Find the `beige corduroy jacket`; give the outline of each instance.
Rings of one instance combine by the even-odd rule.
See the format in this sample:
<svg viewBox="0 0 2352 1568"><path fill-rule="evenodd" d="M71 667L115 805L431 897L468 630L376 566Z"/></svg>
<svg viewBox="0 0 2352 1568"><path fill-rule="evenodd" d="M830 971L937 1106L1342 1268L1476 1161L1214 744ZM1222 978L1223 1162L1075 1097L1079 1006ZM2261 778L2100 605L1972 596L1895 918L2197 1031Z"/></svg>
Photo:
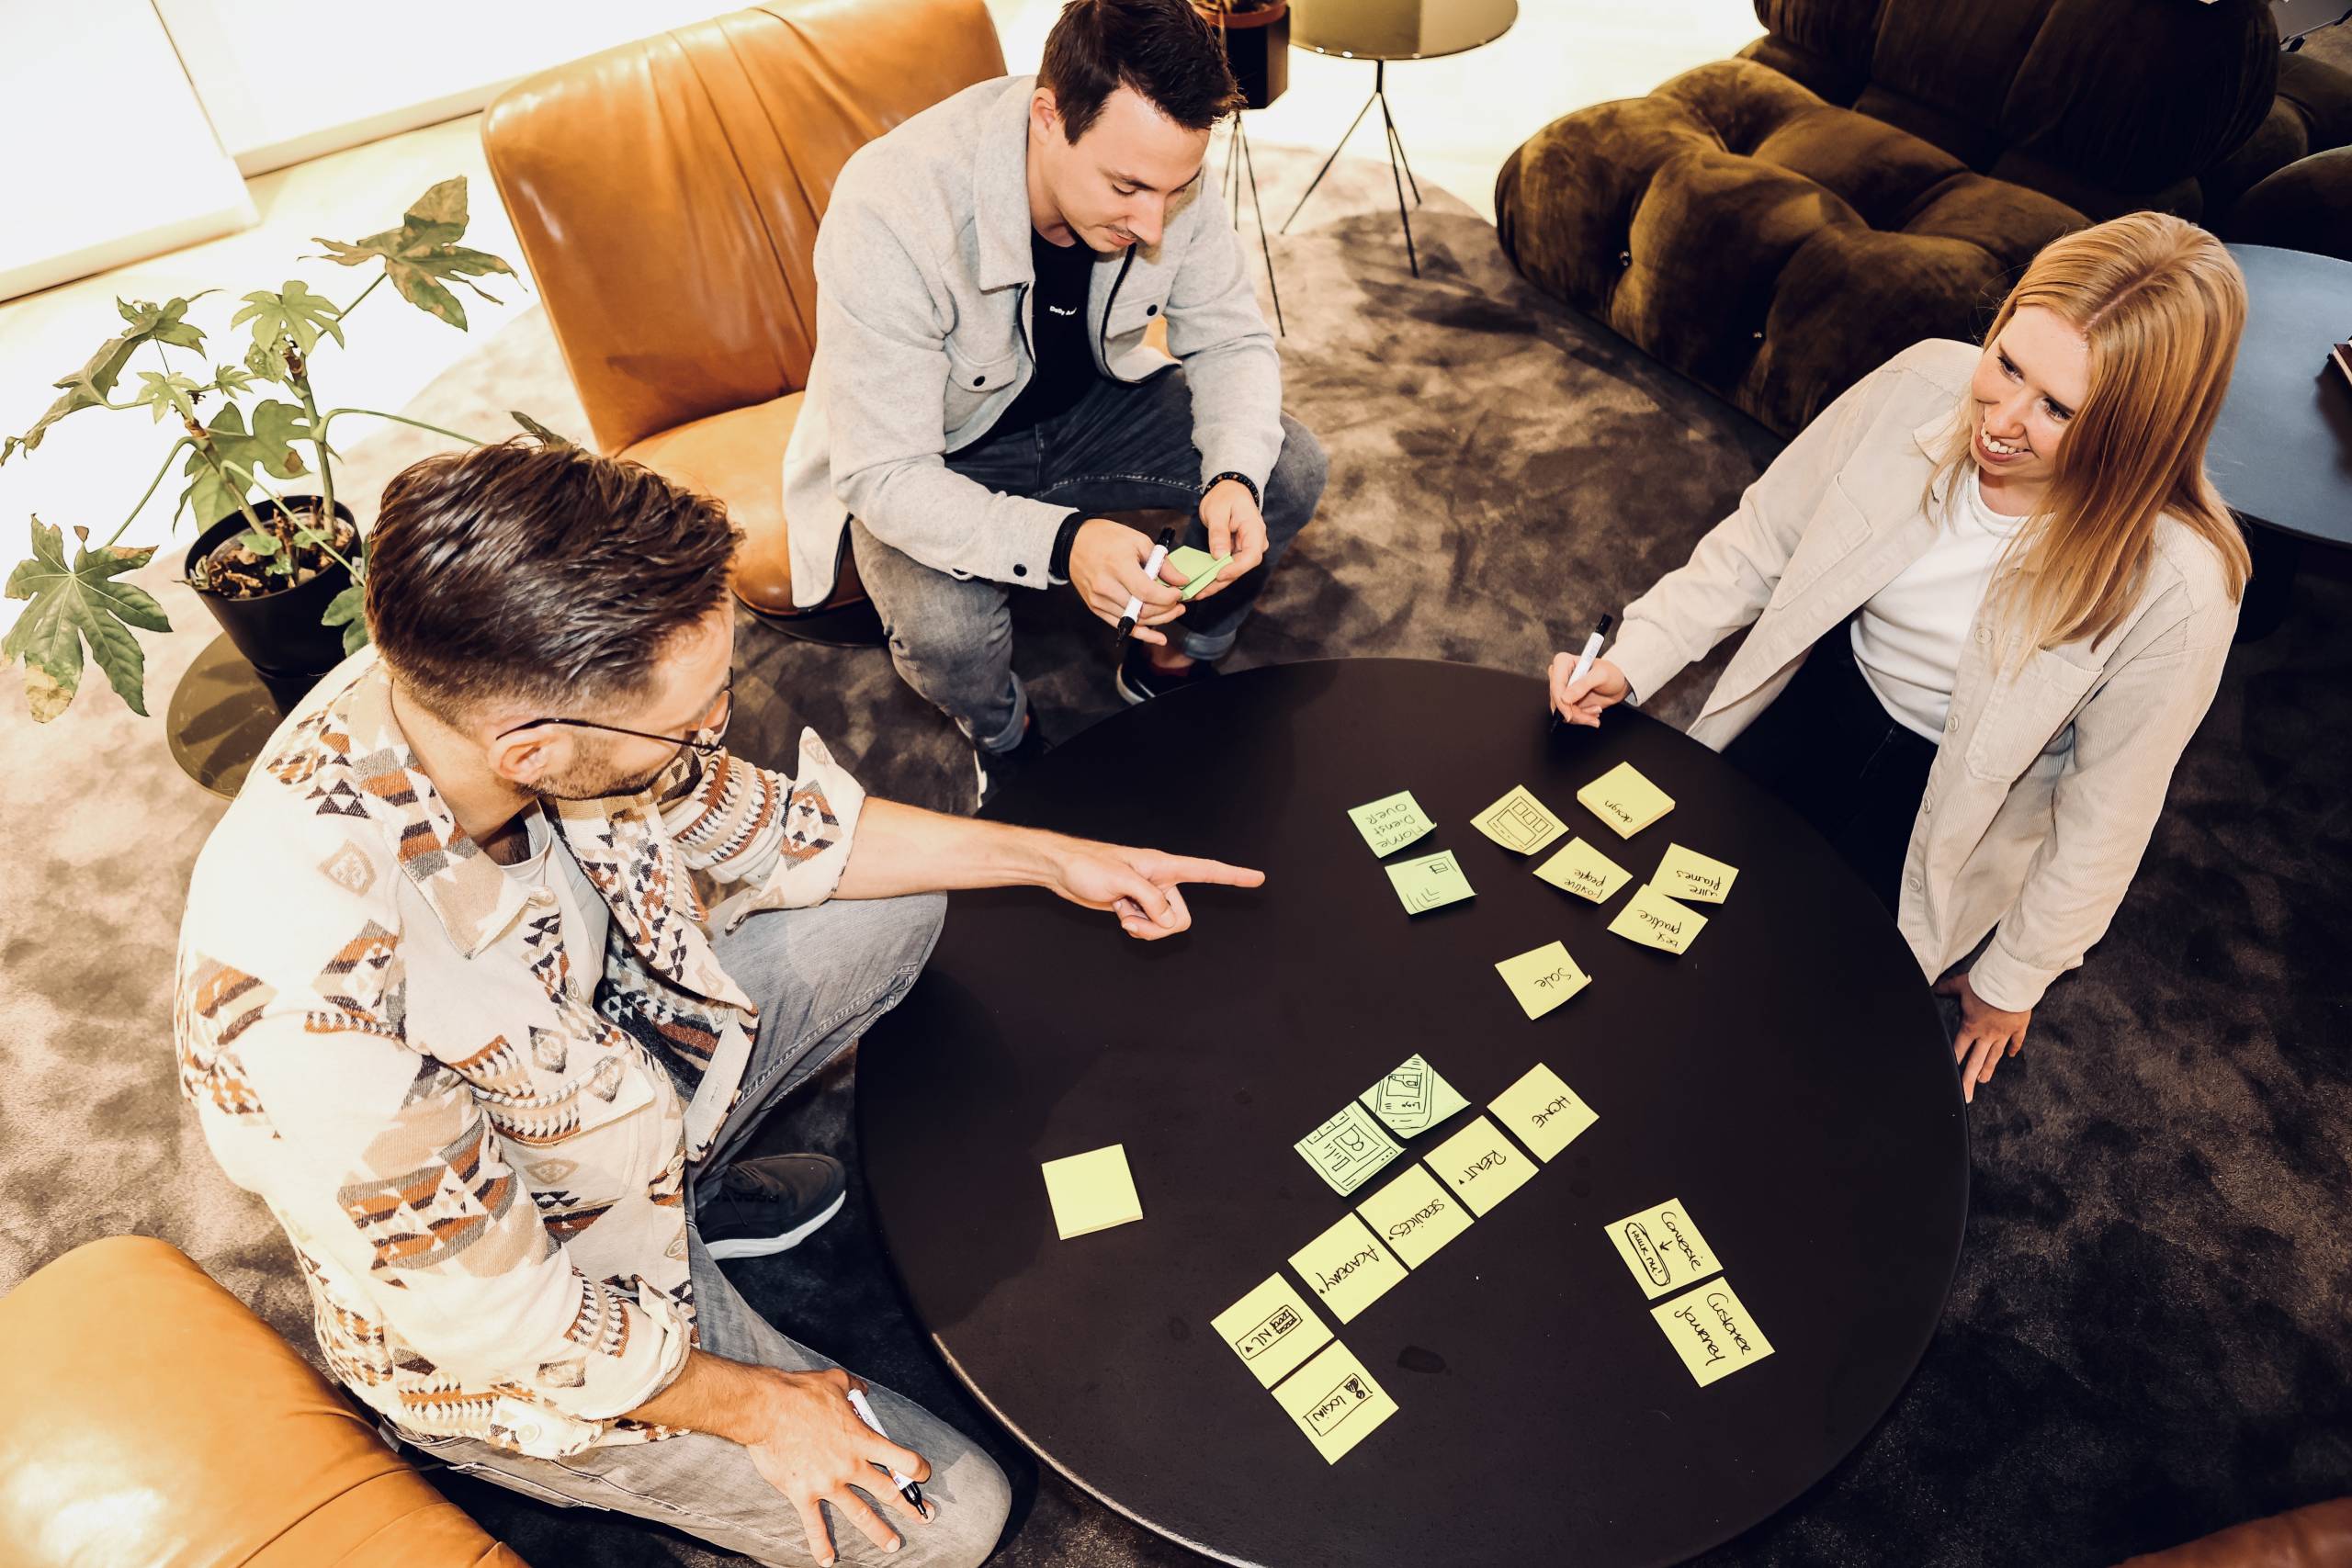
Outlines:
<svg viewBox="0 0 2352 1568"><path fill-rule="evenodd" d="M1948 724L1909 841L1896 922L1930 981L1947 973L1993 933L1970 973L1977 994L2002 1010L2027 1010L2104 934L2144 853L2178 758L2215 695L2238 618L2219 557L2188 527L2165 517L2145 585L2125 622L2096 647L2086 639L2016 656L2010 632L2005 670L1996 670L1996 629L1982 606L1962 655ZM1777 457L1729 516L1701 540L1690 560L1626 608L1611 657L1641 702L1736 629L1754 625L1689 731L1721 750L1785 688L1808 650L1928 548L1944 496L1927 505L1938 445L1969 385L1979 350L1964 343L1935 339L1909 348L1841 396Z"/></svg>

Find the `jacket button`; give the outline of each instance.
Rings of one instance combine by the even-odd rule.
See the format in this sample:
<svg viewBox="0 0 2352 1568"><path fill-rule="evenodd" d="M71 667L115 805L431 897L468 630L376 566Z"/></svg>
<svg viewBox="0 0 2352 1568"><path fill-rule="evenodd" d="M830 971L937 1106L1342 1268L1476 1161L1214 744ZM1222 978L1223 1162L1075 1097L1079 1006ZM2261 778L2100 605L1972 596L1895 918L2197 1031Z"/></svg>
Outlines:
<svg viewBox="0 0 2352 1568"><path fill-rule="evenodd" d="M976 377L973 381L973 387L978 388L985 386L985 376L980 377Z"/></svg>
<svg viewBox="0 0 2352 1568"><path fill-rule="evenodd" d="M1155 304L1147 306L1146 316L1152 316L1157 314L1159 307Z"/></svg>
<svg viewBox="0 0 2352 1568"><path fill-rule="evenodd" d="M1909 874L1906 878L1907 885L1912 891L1917 892L1920 890L1922 886L1921 879L1916 873Z"/></svg>
<svg viewBox="0 0 2352 1568"><path fill-rule="evenodd" d="M1013 567L1013 572L1016 577L1026 577L1026 565L1016 563Z"/></svg>

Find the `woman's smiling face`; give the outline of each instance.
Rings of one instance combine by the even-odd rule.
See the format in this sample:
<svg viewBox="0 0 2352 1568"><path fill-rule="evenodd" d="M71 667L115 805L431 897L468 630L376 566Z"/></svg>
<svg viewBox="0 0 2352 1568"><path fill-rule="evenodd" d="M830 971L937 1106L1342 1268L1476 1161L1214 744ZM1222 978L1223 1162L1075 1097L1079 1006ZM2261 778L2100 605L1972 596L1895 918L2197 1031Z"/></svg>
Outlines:
<svg viewBox="0 0 2352 1568"><path fill-rule="evenodd" d="M2068 426L2087 394L2088 344L2083 334L2044 306L2027 306L2017 310L1996 336L1984 346L1970 389L1975 410L1972 432L1972 455L1992 489L2038 494L2054 474L2055 458Z"/></svg>

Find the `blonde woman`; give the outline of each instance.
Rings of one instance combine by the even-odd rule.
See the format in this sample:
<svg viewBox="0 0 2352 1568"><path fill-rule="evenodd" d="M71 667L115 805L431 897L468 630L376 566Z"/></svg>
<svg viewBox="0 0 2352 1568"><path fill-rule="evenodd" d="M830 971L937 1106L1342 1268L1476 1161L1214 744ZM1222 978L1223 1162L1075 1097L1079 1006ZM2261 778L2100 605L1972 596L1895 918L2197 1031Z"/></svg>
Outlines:
<svg viewBox="0 0 2352 1568"><path fill-rule="evenodd" d="M2178 757L2211 703L2231 644L2250 562L2238 529L2204 472L2205 447L2227 386L2245 317L2244 279L2220 242L2178 218L2140 212L2061 238L2041 252L2004 303L1982 347L1947 340L1916 344L1845 393L1791 444L1680 567L1624 610L1618 641L1577 682L1568 653L1552 661L1552 702L1568 721L1593 726L1613 703L1647 698L1730 633L1753 626L1689 732L1737 761L1819 829L1881 895L1926 975L1962 1010L1954 1052L1966 1097L2019 1048L2042 992L2104 933L2143 855Z"/></svg>

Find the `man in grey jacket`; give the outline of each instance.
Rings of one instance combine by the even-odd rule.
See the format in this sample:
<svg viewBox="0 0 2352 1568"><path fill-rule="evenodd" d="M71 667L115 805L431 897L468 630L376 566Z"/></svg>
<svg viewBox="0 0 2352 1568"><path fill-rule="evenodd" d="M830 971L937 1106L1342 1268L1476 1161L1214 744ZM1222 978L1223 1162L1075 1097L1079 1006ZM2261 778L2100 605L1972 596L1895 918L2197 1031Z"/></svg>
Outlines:
<svg viewBox="0 0 2352 1568"><path fill-rule="evenodd" d="M981 83L910 118L855 153L842 171L816 243L819 333L806 399L784 458L796 600L814 605L832 590L845 543L886 626L894 662L907 682L955 720L974 744L982 797L1044 749L1012 665L1009 590L1069 584L1106 624L1140 602L1135 641L1114 677L1130 704L1213 674L1285 547L1312 514L1325 481L1325 457L1312 434L1281 410L1280 362L1231 225L1201 188L1210 128L1238 101L1219 42L1186 0L1071 0L1048 37L1040 74ZM1183 542L1231 560L1186 603L1178 569L1145 573L1156 541L1099 512L1178 506L1193 513ZM1143 341L1153 321L1164 321L1174 362Z"/></svg>

